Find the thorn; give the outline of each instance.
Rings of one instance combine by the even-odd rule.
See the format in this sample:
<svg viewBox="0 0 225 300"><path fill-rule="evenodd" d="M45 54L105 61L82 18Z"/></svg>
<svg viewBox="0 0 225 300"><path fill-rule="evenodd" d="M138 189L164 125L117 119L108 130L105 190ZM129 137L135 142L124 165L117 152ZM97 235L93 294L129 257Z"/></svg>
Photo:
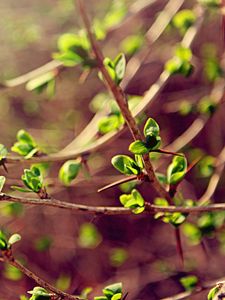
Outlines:
<svg viewBox="0 0 225 300"><path fill-rule="evenodd" d="M181 242L180 229L179 227L176 227L175 230L176 246L178 255L180 258L182 270L184 267L184 258L182 244Z"/></svg>
<svg viewBox="0 0 225 300"><path fill-rule="evenodd" d="M99 189L98 188L98 192L101 192L108 189L121 184L124 183L138 179L137 178L137 176L136 175L132 175L126 178L123 178L119 180L109 184Z"/></svg>
<svg viewBox="0 0 225 300"><path fill-rule="evenodd" d="M176 156L180 156L183 157L184 155L180 153L173 152L161 149L156 149L158 150L151 150L151 152L155 152L159 153L172 155Z"/></svg>

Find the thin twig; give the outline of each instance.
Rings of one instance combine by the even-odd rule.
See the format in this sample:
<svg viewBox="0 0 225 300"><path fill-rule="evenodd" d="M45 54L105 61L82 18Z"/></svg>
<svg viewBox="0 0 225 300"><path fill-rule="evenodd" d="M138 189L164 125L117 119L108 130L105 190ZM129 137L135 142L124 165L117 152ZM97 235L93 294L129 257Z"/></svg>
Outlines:
<svg viewBox="0 0 225 300"><path fill-rule="evenodd" d="M13 256L12 255L11 250L5 250L7 251L2 251L3 256L1 260L2 261L6 262L13 266L19 270L28 277L35 281L37 284L49 291L60 297L60 299L69 300L77 300L79 299L77 296L71 295L60 290L56 288L44 280L42 279L33 272L22 265L19 261L15 260Z"/></svg>

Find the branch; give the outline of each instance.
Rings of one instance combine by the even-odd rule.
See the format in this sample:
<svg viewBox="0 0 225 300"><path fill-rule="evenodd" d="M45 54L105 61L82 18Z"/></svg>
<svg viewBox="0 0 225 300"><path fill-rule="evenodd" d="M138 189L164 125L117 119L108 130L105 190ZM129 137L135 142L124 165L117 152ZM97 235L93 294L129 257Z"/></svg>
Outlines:
<svg viewBox="0 0 225 300"><path fill-rule="evenodd" d="M128 107L127 100L125 95L120 87L116 85L110 76L103 63L104 57L97 43L91 30L91 26L82 0L77 0L77 1L82 18L95 56L98 63L98 67L102 74L109 89L113 95L119 107L129 129L132 135L134 140L143 140L142 134L140 132L135 120L130 111ZM150 161L148 154L144 154L143 159L145 168L150 181L155 191L162 197L166 199L171 203L173 203L168 193L161 185L158 181L154 172L153 167Z"/></svg>
<svg viewBox="0 0 225 300"><path fill-rule="evenodd" d="M0 261L9 263L9 264L13 266L19 270L28 277L35 281L37 284L49 291L55 294L61 298L59 299L72 300L77 300L80 298L79 297L71 295L60 290L56 288L44 280L42 279L34 273L22 265L21 263L14 259L11 249L8 250L2 251L1 251L3 256Z"/></svg>
<svg viewBox="0 0 225 300"><path fill-rule="evenodd" d="M102 214L109 215L115 215L132 214L129 208L109 206L90 206L81 204L77 204L63 201L52 198L50 199L46 199L28 198L16 196L12 196L7 194L1 193L0 196L0 202L8 201L9 202L18 202L23 204L34 205L39 205L60 208L82 213ZM174 212L186 213L199 214L197 213L216 211L221 211L225 210L225 203L221 203L213 204L206 206L187 207L177 206L161 206L153 205L148 202L145 202L145 212L147 213L154 214L159 212L163 212L176 213Z"/></svg>

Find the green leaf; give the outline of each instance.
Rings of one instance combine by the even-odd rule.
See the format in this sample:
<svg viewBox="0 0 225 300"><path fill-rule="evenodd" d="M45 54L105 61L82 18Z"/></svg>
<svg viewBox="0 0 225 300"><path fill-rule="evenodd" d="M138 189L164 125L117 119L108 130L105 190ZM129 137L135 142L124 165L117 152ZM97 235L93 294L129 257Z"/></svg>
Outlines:
<svg viewBox="0 0 225 300"><path fill-rule="evenodd" d="M209 291L207 298L207 300L214 300L217 293L219 292L220 288L218 285L214 287Z"/></svg>
<svg viewBox="0 0 225 300"><path fill-rule="evenodd" d="M79 46L80 47L83 49L88 50L90 47L90 45L88 40L85 34L82 31L78 34L66 33L61 35L58 40L57 45L60 52L67 52L69 51L76 52Z"/></svg>
<svg viewBox="0 0 225 300"><path fill-rule="evenodd" d="M129 152L130 151L135 154L141 155L145 154L149 152L149 148L147 147L145 143L139 140L137 140L130 144L129 148Z"/></svg>
<svg viewBox="0 0 225 300"><path fill-rule="evenodd" d="M185 9L180 11L174 16L174 17L172 21L173 25L180 30L181 34L184 34L187 30L190 27L194 24L196 20L196 17L192 10L186 9Z"/></svg>
<svg viewBox="0 0 225 300"><path fill-rule="evenodd" d="M192 57L192 50L191 52L190 48L187 48L182 46L178 46L175 51L176 57L180 58L183 61L190 61Z"/></svg>
<svg viewBox="0 0 225 300"><path fill-rule="evenodd" d="M111 161L112 165L120 172L126 175L131 175L133 174L138 175L140 172L141 171L139 166L137 164L133 159L126 155L117 155L113 157Z"/></svg>
<svg viewBox="0 0 225 300"><path fill-rule="evenodd" d="M116 115L110 115L112 116L107 116L100 119L98 123L98 130L103 134L107 134L105 133L111 132L118 129L121 125L120 118Z"/></svg>
<svg viewBox="0 0 225 300"><path fill-rule="evenodd" d="M151 135L155 136L158 136L160 132L160 129L158 124L154 119L150 118L146 121L144 128L144 133L145 137L150 136L148 135L153 136Z"/></svg>
<svg viewBox="0 0 225 300"><path fill-rule="evenodd" d="M198 245L200 243L202 236L201 232L198 227L194 224L186 222L186 223L183 224L181 228L184 235L188 238L189 242L193 245Z"/></svg>
<svg viewBox="0 0 225 300"><path fill-rule="evenodd" d="M197 277L193 275L189 275L189 276L182 277L180 280L180 281L182 285L185 289L187 291L192 291L196 286L198 282L198 278Z"/></svg>
<svg viewBox="0 0 225 300"><path fill-rule="evenodd" d="M128 252L123 248L115 248L111 250L110 259L110 264L115 267L119 267L127 260L128 256Z"/></svg>
<svg viewBox="0 0 225 300"><path fill-rule="evenodd" d="M116 79L117 81L116 76L115 67L114 63L110 58L106 57L103 62L110 76L115 83L117 82Z"/></svg>
<svg viewBox="0 0 225 300"><path fill-rule="evenodd" d="M59 174L59 178L62 183L66 186L69 186L73 179L74 180L77 176L81 167L81 160L79 159L75 159L77 160L70 160L64 163L62 167L60 169Z"/></svg>
<svg viewBox="0 0 225 300"><path fill-rule="evenodd" d="M7 148L2 144L0 144L0 161L5 158L6 158L6 157L8 153Z"/></svg>
<svg viewBox="0 0 225 300"><path fill-rule="evenodd" d="M93 298L95 299L93 300L107 300L109 299L105 296L98 296Z"/></svg>
<svg viewBox="0 0 225 300"><path fill-rule="evenodd" d="M1 193L5 183L6 179L4 176L0 176L0 193Z"/></svg>
<svg viewBox="0 0 225 300"><path fill-rule="evenodd" d="M26 131L22 129L20 130L19 130L17 134L17 138L18 142L24 143L32 146L35 146L36 144L32 136Z"/></svg>
<svg viewBox="0 0 225 300"><path fill-rule="evenodd" d="M8 245L9 247L16 243L17 242L21 240L21 236L18 234L14 234L9 238L8 243Z"/></svg>
<svg viewBox="0 0 225 300"><path fill-rule="evenodd" d="M116 82L118 86L123 79L125 74L126 64L126 59L124 54L122 53L121 53L115 58L114 63L114 68L116 75Z"/></svg>
<svg viewBox="0 0 225 300"><path fill-rule="evenodd" d="M32 300L39 300L41 299L46 300L50 300L51 298L51 297L47 290L41 287L36 287L31 291L26 292L30 294L33 296L29 299Z"/></svg>
<svg viewBox="0 0 225 300"><path fill-rule="evenodd" d="M120 281L119 283L115 283L107 286L105 288L104 286L103 293L103 294L107 296L108 295L114 295L118 293L122 293L122 284Z"/></svg>
<svg viewBox="0 0 225 300"><path fill-rule="evenodd" d="M0 232L0 250L7 250L8 245L7 244L7 240L5 235L3 231L1 229Z"/></svg>
<svg viewBox="0 0 225 300"><path fill-rule="evenodd" d="M143 198L139 192L135 189L133 189L131 193L132 194L122 194L120 197L120 201L122 205L126 208L130 208L134 214L138 214L143 212L145 209L145 202Z"/></svg>
<svg viewBox="0 0 225 300"><path fill-rule="evenodd" d="M209 97L203 97L199 102L197 106L197 110L202 114L204 114L210 116L216 111L217 105L214 100Z"/></svg>
<svg viewBox="0 0 225 300"><path fill-rule="evenodd" d="M122 41L121 45L122 51L129 55L133 55L134 54L140 49L143 44L144 40L143 35L139 34L135 35L131 35L127 37Z"/></svg>
<svg viewBox="0 0 225 300"><path fill-rule="evenodd" d="M192 57L192 53L190 49L182 46L178 46L176 49L174 57L166 62L165 66L165 70L166 70L171 74L181 74L187 77L191 74L193 70L193 66L191 65L190 61Z"/></svg>
<svg viewBox="0 0 225 300"><path fill-rule="evenodd" d="M36 193L37 193L42 189L43 185L43 177L40 171L37 167L34 166L30 168L32 169L26 169L25 168L24 173L21 177L22 180L26 187L32 191ZM16 190L24 192L28 192L27 190L20 187L13 186L12 188L16 189Z"/></svg>
<svg viewBox="0 0 225 300"><path fill-rule="evenodd" d="M35 141L31 135L26 131L22 129L18 131L17 136L17 141L11 148L12 151L17 153L23 156L28 159L29 158L33 156L38 150L37 145Z"/></svg>
<svg viewBox="0 0 225 300"><path fill-rule="evenodd" d="M114 295L113 295L111 299L112 300L118 300L122 299L122 293L118 293Z"/></svg>
<svg viewBox="0 0 225 300"><path fill-rule="evenodd" d="M169 184L175 184L181 181L184 177L186 173L187 169L187 161L185 157L183 156L175 156L172 161L167 170L167 180Z"/></svg>
<svg viewBox="0 0 225 300"><path fill-rule="evenodd" d="M61 53L53 53L53 56L52 54L53 59L57 60L63 63L64 66L68 67L72 67L82 62L82 58L78 55L75 53L71 51L67 51L69 52Z"/></svg>
<svg viewBox="0 0 225 300"><path fill-rule="evenodd" d="M74 66L80 63L86 64L85 63L88 59L89 61L89 54L90 44L85 33L82 31L77 34L66 33L60 36L58 40L58 46L59 52L53 54L53 58L62 62L64 65L69 67Z"/></svg>
<svg viewBox="0 0 225 300"><path fill-rule="evenodd" d="M101 235L95 225L90 223L83 223L80 228L79 236L78 239L78 243L80 247L85 248L93 249L95 248L101 243L102 239Z"/></svg>

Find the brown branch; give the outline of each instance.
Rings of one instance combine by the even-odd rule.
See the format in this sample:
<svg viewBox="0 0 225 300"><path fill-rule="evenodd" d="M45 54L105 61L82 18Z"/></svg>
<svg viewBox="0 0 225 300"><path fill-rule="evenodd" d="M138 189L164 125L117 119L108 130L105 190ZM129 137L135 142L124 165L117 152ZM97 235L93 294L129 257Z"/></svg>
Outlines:
<svg viewBox="0 0 225 300"><path fill-rule="evenodd" d="M46 199L28 198L16 196L12 196L7 194L1 193L0 196L0 202L6 201L11 202L18 202L23 204L34 205L39 205L52 207L65 209L70 210L75 212L86 213L99 214L114 215L131 214L131 210L129 208L109 206L90 206L86 205L67 202L51 198L52 199ZM213 204L205 206L187 207L177 206L162 206L152 205L148 202L145 202L145 212L152 214L160 212L176 213L174 212L198 214L203 212L220 211L225 210L225 203L221 203Z"/></svg>
<svg viewBox="0 0 225 300"><path fill-rule="evenodd" d="M37 284L49 291L60 297L60 299L71 300L77 300L80 298L79 297L66 293L56 288L44 280L42 279L30 270L23 266L19 261L15 260L10 249L9 250L3 251L2 252L3 257L0 260L8 263L13 266L19 270L28 277L35 281Z"/></svg>
<svg viewBox="0 0 225 300"><path fill-rule="evenodd" d="M135 120L130 111L128 107L127 100L125 95L120 87L116 85L110 76L103 63L104 57L97 43L91 30L91 26L82 0L77 0L78 6L91 44L96 59L98 63L98 67L102 74L109 89L113 95L119 107L129 129L132 135L134 140L143 140L143 137L137 125ZM171 203L173 203L169 195L159 182L154 172L153 167L150 161L148 154L144 154L143 159L145 168L150 181L155 191L162 197L166 199Z"/></svg>

